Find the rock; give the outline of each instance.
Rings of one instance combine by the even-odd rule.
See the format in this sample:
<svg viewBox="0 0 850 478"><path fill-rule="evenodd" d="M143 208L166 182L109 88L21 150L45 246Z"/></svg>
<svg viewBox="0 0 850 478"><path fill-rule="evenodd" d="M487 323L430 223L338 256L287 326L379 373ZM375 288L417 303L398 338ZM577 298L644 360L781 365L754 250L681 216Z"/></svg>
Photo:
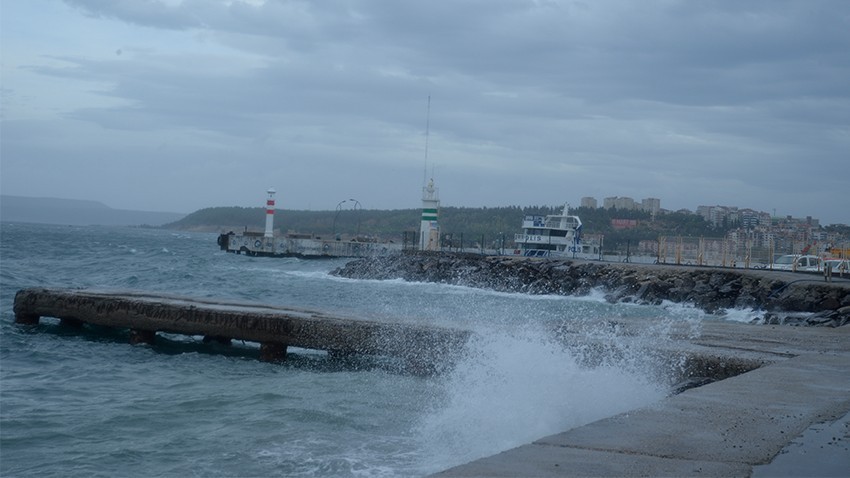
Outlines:
<svg viewBox="0 0 850 478"><path fill-rule="evenodd" d="M353 260L331 273L344 277L370 279L389 279L402 278L409 281L426 281L455 284L504 291L538 294L585 295L598 287L605 291L605 300L611 302L634 302L646 304L658 304L665 300L690 303L710 313L733 307L751 307L768 311L760 322L772 324L839 326L850 323L850 288L836 284L802 280L786 282L766 271L735 270L707 267L587 262L564 259L535 259L464 254L415 252L389 256ZM824 312L837 312L829 318L793 315L788 312Z"/></svg>

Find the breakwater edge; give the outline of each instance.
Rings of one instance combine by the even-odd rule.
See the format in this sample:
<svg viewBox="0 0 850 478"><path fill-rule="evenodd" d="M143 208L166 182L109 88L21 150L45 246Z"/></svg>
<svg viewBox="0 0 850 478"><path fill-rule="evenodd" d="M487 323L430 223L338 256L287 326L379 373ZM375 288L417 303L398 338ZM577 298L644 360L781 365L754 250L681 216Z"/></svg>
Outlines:
<svg viewBox="0 0 850 478"><path fill-rule="evenodd" d="M416 282L434 282L510 292L582 296L601 289L607 301L658 305L665 301L690 304L709 313L715 313L724 309L747 308L756 311L753 323L839 327L850 323L850 280L838 277L827 283L822 276L778 271L650 264L614 263L566 259L548 259L444 253L412 252L392 256L353 260L334 270L332 274L346 278L382 280L399 279Z"/></svg>

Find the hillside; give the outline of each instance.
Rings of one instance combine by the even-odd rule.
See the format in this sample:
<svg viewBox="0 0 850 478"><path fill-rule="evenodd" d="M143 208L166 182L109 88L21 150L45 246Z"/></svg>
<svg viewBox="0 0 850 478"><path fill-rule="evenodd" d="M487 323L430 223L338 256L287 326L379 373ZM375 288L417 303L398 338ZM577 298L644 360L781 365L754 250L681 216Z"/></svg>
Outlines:
<svg viewBox="0 0 850 478"><path fill-rule="evenodd" d="M138 226L142 225L159 226L182 218L184 214L165 212L138 211L114 209L102 203L95 201L1 195L0 200L0 221L7 222L71 225L117 225Z"/></svg>
<svg viewBox="0 0 850 478"><path fill-rule="evenodd" d="M275 230L282 232L309 233L329 237L335 233L352 236L356 234L380 237L384 239L401 240L404 232L418 232L420 209L401 209L397 210L354 210L332 211L277 210L275 214ZM721 237L726 231L713 228L699 216L679 213L660 215L654 219L647 213L636 211L622 211L599 209L579 208L570 210L583 220L585 234L601 234L605 236L606 249L617 249L644 239L655 240L660 235L675 235L697 237ZM466 244L476 243L495 244L503 238L510 244L515 233L520 233L523 215L542 215L558 213L561 208L546 206L511 206L490 208L441 207L439 219L442 235L450 235L456 246L461 239ZM252 230L259 231L265 227L265 208L213 207L194 212L180 220L163 226L170 229L217 232ZM612 219L629 219L637 222L631 229L614 229Z"/></svg>

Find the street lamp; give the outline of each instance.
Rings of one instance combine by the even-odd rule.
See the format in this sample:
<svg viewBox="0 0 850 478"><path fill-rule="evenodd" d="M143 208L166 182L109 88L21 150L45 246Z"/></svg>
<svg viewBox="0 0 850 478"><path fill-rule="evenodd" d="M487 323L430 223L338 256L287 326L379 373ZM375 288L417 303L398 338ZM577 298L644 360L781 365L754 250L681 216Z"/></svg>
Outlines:
<svg viewBox="0 0 850 478"><path fill-rule="evenodd" d="M342 209L343 204L347 202L353 202L354 204L353 209L357 214L357 237L360 233L360 214L356 212L359 210L362 211L362 207L359 201L355 199L351 198L346 200L341 201L337 204L333 224L333 235L336 240L340 240L336 233L336 224L340 213Z"/></svg>
<svg viewBox="0 0 850 478"><path fill-rule="evenodd" d="M339 215L341 211L342 205L348 200L343 200L338 203L336 207L336 212L334 217L333 226L333 236L336 241L340 240L336 233L336 223Z"/></svg>
<svg viewBox="0 0 850 478"><path fill-rule="evenodd" d="M357 219L357 235L359 238L360 232L360 225L361 221L362 207L359 201L355 199L349 199L348 201L354 202L354 206L353 209L356 215Z"/></svg>

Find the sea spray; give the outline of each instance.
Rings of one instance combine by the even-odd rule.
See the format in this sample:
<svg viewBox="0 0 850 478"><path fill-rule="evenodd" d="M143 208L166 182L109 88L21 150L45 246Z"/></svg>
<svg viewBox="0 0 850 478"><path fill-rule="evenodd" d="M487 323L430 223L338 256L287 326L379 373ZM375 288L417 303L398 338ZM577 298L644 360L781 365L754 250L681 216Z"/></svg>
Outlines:
<svg viewBox="0 0 850 478"><path fill-rule="evenodd" d="M502 333L480 334L470 342L467 352L450 374L441 381L441 396L436 397L431 410L422 417L417 431L427 455L444 467L456 465L530 442L536 439L651 403L664 397L667 392L666 386L652 379L653 372L639 373L633 363L626 367L613 363L590 367L583 365L585 359L541 329L528 327L511 334Z"/></svg>

